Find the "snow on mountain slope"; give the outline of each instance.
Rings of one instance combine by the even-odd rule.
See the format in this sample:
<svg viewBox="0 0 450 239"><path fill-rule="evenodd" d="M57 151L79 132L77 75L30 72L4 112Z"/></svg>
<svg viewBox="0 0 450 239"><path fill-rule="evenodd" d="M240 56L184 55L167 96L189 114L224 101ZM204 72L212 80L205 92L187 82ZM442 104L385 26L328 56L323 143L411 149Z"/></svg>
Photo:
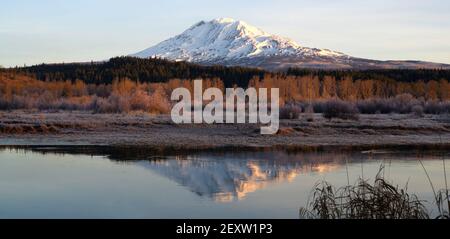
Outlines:
<svg viewBox="0 0 450 239"><path fill-rule="evenodd" d="M429 67L440 68L447 65L423 62L402 64L401 60L394 63L387 61L378 61L352 57L342 53L330 50L305 47L298 44L290 39L270 34L245 22L227 18L219 18L208 22L202 21L194 25L179 35L164 41L154 46L132 55L140 58L158 57L176 61L187 61L197 63L208 64L236 65L276 69L290 67L317 68L400 68L425 68Z"/></svg>
<svg viewBox="0 0 450 239"><path fill-rule="evenodd" d="M232 60L249 57L274 56L293 56L299 54L310 56L343 56L344 54L338 52L302 47L292 40L267 33L242 21L234 20L230 18L220 18L207 22L201 21L179 35L162 42L155 46L134 54L136 57L160 57L175 60L180 60L196 62L208 62L218 60Z"/></svg>

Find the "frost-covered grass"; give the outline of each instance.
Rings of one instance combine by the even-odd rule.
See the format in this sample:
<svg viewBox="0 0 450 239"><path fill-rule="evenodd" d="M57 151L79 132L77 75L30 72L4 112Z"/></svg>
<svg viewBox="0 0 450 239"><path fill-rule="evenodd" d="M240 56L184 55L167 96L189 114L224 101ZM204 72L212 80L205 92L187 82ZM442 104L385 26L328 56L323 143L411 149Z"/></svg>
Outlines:
<svg viewBox="0 0 450 239"><path fill-rule="evenodd" d="M445 145L450 146L450 117L446 115L434 115L426 114L422 117L408 114L361 114L358 121L338 119L327 120L321 114L301 113L298 119L280 120L280 133L275 135L260 135L260 125L254 124L189 124L177 125L172 122L169 115L150 114L141 111L119 114L105 114L80 111L33 111L20 111L0 112L0 144L55 144L64 144L139 145L155 147L202 148L233 147L280 147L293 148L330 146L358 146L370 148L374 146L419 145Z"/></svg>

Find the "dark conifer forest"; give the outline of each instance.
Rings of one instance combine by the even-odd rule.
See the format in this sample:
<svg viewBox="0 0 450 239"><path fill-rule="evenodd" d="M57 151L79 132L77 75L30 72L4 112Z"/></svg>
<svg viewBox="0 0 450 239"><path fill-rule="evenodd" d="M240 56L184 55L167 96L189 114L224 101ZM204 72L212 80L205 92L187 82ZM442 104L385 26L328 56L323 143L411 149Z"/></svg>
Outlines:
<svg viewBox="0 0 450 239"><path fill-rule="evenodd" d="M241 67L211 66L206 66L184 62L175 62L156 58L144 59L132 57L116 57L104 62L77 63L43 64L26 67L20 67L5 69L2 70L15 71L35 75L38 80L47 81L64 81L69 80L73 81L80 80L86 83L109 84L116 79L128 78L134 81L151 83L166 82L173 79L220 78L226 87L230 87L234 85L244 87L248 86L249 80L255 77L261 78L265 75L270 75L278 77L293 76L316 76L322 79L326 76L330 76L338 80L349 77L355 80L374 80L404 82L415 82L420 81L427 82L432 80L437 81L444 79L449 81L450 77L450 70L432 69L409 70L405 69L367 70L321 70L299 69L291 68L281 72L269 72L261 69Z"/></svg>

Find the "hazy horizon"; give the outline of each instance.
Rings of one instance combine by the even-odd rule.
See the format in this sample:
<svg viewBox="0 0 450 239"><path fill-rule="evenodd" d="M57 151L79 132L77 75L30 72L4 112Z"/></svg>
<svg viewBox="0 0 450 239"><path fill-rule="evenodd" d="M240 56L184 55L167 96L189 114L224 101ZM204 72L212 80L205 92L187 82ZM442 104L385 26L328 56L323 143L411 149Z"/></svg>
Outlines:
<svg viewBox="0 0 450 239"><path fill-rule="evenodd" d="M72 62L104 60L111 57L131 54L142 50L178 34L197 22L222 17L228 17L244 21L267 32L290 38L304 46L331 49L357 57L382 60L418 60L445 63L450 63L450 2L437 0L427 1L359 1L349 0L337 2L325 0L319 1L298 1L294 3L287 1L258 1L258 5L241 1L211 2L199 0L186 2L182 1L129 1L125 2L100 0L96 1L25 1L4 2L0 12L0 65L7 67L45 63Z"/></svg>

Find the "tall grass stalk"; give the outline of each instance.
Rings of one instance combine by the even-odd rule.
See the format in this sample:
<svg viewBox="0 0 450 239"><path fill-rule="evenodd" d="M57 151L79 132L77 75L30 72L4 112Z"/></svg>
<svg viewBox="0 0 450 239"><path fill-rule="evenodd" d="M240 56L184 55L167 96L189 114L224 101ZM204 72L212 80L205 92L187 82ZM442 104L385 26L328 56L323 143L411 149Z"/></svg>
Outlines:
<svg viewBox="0 0 450 239"><path fill-rule="evenodd" d="M312 192L306 208L300 208L299 214L301 218L320 219L428 219L429 215L425 207L415 194L411 194L407 193L407 184L404 189L394 186L385 180L382 175L385 166L381 166L373 184L361 178L357 181L355 185L349 185L336 189L330 184L324 181L317 183Z"/></svg>

